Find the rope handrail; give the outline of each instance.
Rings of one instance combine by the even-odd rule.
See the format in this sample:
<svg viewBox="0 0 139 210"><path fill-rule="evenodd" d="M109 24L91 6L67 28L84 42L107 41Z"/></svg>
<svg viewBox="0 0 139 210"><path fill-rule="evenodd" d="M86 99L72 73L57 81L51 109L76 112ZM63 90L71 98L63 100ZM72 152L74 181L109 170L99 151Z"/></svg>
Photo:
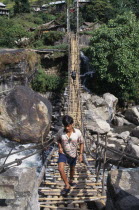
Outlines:
<svg viewBox="0 0 139 210"><path fill-rule="evenodd" d="M11 153L10 156L24 151L32 149L35 149L39 147L44 147L45 144L49 143L48 142L53 140L53 138L50 139L46 142L42 144L44 145L41 144L39 144L35 146L31 146L27 148L22 149L18 151ZM8 154L4 154L6 155L0 156L0 159L7 157Z"/></svg>
<svg viewBox="0 0 139 210"><path fill-rule="evenodd" d="M100 146L107 150L120 156L120 159L116 161L120 161L121 160L121 156L124 158L129 159L127 160L132 161L138 163L139 163L139 158L133 155L129 154L126 152L117 150L117 149L112 148L108 146L103 145L105 144L95 142L96 145L99 146ZM88 145L86 141L85 141L87 149L91 156L94 158L94 155L93 157L92 152L91 151L89 146L88 148ZM106 135L106 133L104 134L100 134L102 135Z"/></svg>
<svg viewBox="0 0 139 210"><path fill-rule="evenodd" d="M15 159L15 160L9 163L5 164L4 163L1 167L0 165L0 172L7 167L16 163L18 164L16 165L20 165L22 162L22 160L26 159L36 154L41 152L44 148L40 148L42 149L39 149L35 152L28 155L19 159ZM53 141L51 142L47 145L46 146L48 147L54 143Z"/></svg>
<svg viewBox="0 0 139 210"><path fill-rule="evenodd" d="M8 92L12 90L14 88L9 88L11 89L5 89L7 90L0 91L0 94Z"/></svg>
<svg viewBox="0 0 139 210"><path fill-rule="evenodd" d="M106 146L102 144L98 144L101 146L107 150L108 150L114 153L124 157L128 159L128 160L135 161L137 163L139 163L139 158L135 156L128 154L128 153L117 150L108 146L106 148Z"/></svg>

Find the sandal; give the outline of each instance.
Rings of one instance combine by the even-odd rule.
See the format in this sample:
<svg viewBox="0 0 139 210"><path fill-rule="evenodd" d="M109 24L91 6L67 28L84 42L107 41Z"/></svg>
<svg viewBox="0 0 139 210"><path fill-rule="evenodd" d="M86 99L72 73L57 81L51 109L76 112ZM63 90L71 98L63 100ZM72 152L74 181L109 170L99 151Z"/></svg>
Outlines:
<svg viewBox="0 0 139 210"><path fill-rule="evenodd" d="M69 181L69 185L72 186L76 186L77 184L73 182L70 183Z"/></svg>
<svg viewBox="0 0 139 210"><path fill-rule="evenodd" d="M61 195L64 197L66 197L70 191L70 187L69 189L64 188L61 192Z"/></svg>

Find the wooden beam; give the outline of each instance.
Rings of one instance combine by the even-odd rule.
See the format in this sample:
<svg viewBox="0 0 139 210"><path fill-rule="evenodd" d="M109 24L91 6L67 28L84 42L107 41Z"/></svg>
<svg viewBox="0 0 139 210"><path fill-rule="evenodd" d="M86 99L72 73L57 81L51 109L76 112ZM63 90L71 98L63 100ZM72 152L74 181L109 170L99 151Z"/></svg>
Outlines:
<svg viewBox="0 0 139 210"><path fill-rule="evenodd" d="M80 200L79 201L83 199L84 199L84 203L86 198L87 200L90 199L90 200L93 199L93 200L98 199L103 199L107 197L105 196L98 196L94 197L96 196L92 197L94 196L90 197L86 197L82 196L84 197L73 197L75 198L71 197L72 198L66 197L61 197L57 198L59 197L55 198L49 198L43 197L45 198L41 197L43 198L39 198L39 201L46 200L52 201L67 200L74 200L72 201L76 200Z"/></svg>
<svg viewBox="0 0 139 210"><path fill-rule="evenodd" d="M78 180L77 185L81 183L85 183L86 185L93 186L102 185L102 183L101 182L97 183L93 183L89 182L91 183L87 183L84 181L79 181ZM44 182L46 185L63 185L61 186L66 185L62 182L63 183L55 182L46 182L48 181Z"/></svg>
<svg viewBox="0 0 139 210"><path fill-rule="evenodd" d="M84 189L78 190L73 188L72 191L69 192L94 192L98 190L94 189ZM61 192L61 190L59 189L39 189L40 191L45 192Z"/></svg>
<svg viewBox="0 0 139 210"><path fill-rule="evenodd" d="M48 208L53 209L61 210L61 209L65 210L63 209L67 210L65 209L70 210L71 210L71 207L63 207L51 206L52 205L49 206L41 204L40 207ZM80 210L80 208L74 208L72 207L73 210Z"/></svg>

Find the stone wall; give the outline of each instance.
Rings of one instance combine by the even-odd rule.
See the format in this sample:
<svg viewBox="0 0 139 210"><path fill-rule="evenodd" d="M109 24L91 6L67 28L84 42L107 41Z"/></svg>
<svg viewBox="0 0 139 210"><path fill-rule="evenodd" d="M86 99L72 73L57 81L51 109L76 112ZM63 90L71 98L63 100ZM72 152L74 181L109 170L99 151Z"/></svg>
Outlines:
<svg viewBox="0 0 139 210"><path fill-rule="evenodd" d="M21 168L15 167L8 170L0 175L0 209L3 210L39 210L38 195L38 185L36 173L36 169L32 168Z"/></svg>
<svg viewBox="0 0 139 210"><path fill-rule="evenodd" d="M27 84L30 79L37 69L37 66L39 62L39 56L34 52L30 50L20 49L9 49L5 50L0 50L0 92L9 89L13 88L15 85L19 85L19 84L23 85Z"/></svg>

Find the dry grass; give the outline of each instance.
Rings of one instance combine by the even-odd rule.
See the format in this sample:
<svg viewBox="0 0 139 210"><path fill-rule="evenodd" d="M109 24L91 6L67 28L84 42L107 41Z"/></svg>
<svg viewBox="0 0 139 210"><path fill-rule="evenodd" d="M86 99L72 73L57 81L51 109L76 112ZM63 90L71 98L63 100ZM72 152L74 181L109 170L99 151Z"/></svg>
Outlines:
<svg viewBox="0 0 139 210"><path fill-rule="evenodd" d="M24 61L27 62L28 69L26 69L27 72L30 71L34 70L35 66L39 63L39 57L35 52L24 50L26 51L20 52L7 52L3 54L0 55L0 73L5 72L6 67L9 66L14 66L14 65Z"/></svg>

